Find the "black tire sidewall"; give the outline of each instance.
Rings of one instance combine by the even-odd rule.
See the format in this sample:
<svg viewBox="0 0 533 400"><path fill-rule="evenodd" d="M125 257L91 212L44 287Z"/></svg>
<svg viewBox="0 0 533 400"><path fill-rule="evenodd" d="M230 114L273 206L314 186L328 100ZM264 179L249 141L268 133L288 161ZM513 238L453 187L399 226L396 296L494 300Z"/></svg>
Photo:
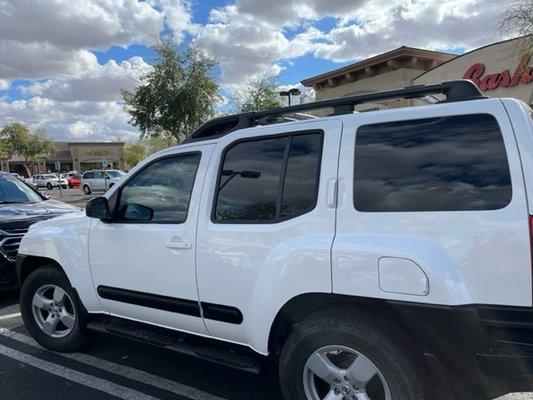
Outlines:
<svg viewBox="0 0 533 400"><path fill-rule="evenodd" d="M391 391L392 399L397 400L424 400L429 399L424 392L425 381L424 372L420 370L420 360L412 355L400 342L385 334L370 321L360 319L350 324L343 323L346 318L336 318L332 315L325 324L304 324L296 329L290 336L283 349L280 360L280 383L286 400L306 400L303 382L303 373L306 362L313 352L325 346L334 345L344 346L355 350L370 359L383 375Z"/></svg>
<svg viewBox="0 0 533 400"><path fill-rule="evenodd" d="M46 187L47 187L48 190L52 190L53 188L52 184L51 183L47 183Z"/></svg>
<svg viewBox="0 0 533 400"><path fill-rule="evenodd" d="M79 301L75 292L63 272L54 266L45 266L38 269L30 274L24 282L21 288L20 295L20 305L22 317L26 328L31 335L38 343L44 347L55 351L68 352L77 350L82 346L85 341L85 335L86 313ZM52 284L60 287L66 291L74 303L76 311L76 320L75 325L71 333L63 338L54 338L45 334L39 327L33 316L33 308L32 303L34 294L38 289L47 284Z"/></svg>
<svg viewBox="0 0 533 400"><path fill-rule="evenodd" d="M88 185L84 185L83 188L84 193L87 195L91 194L91 191Z"/></svg>

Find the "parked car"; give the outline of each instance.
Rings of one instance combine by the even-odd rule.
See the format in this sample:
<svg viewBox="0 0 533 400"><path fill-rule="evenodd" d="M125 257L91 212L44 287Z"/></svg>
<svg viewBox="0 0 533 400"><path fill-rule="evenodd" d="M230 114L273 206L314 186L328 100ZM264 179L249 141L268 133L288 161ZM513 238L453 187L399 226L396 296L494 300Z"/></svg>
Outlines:
<svg viewBox="0 0 533 400"><path fill-rule="evenodd" d="M15 262L21 238L33 223L69 212L79 211L79 208L54 200L49 200L34 189L19 179L7 173L0 172L0 290L12 289L17 286L15 270Z"/></svg>
<svg viewBox="0 0 533 400"><path fill-rule="evenodd" d="M181 144L148 157L104 195L89 201L84 215L77 213L38 224L23 238L18 258L18 272L22 284L21 311L26 328L40 345L55 351L75 351L84 343L87 330L128 338L256 373L266 355L279 363L280 385L285 400L364 399L380 400L489 399L509 392L533 390L532 228L533 224L533 111L517 99L487 99L471 81L453 81L427 86L415 86L390 92L374 93L218 118L203 125ZM354 106L362 102L441 95L439 104L354 114ZM325 118L258 126L287 113L329 107L334 113Z"/></svg>
<svg viewBox="0 0 533 400"><path fill-rule="evenodd" d="M69 171L71 172L61 174L61 178L65 179L67 182L69 188L73 188L80 187L81 183L81 179L82 175L76 171Z"/></svg>
<svg viewBox="0 0 533 400"><path fill-rule="evenodd" d="M81 185L83 192L87 195L91 194L94 191L106 191L121 180L125 173L120 170L108 170L104 171L100 170L90 170L83 173L81 180Z"/></svg>
<svg viewBox="0 0 533 400"><path fill-rule="evenodd" d="M41 187L45 187L49 190L51 190L55 187L59 187L61 185L62 188L67 188L68 184L67 180L61 178L57 175L53 174L38 174L33 176L33 182L37 188Z"/></svg>

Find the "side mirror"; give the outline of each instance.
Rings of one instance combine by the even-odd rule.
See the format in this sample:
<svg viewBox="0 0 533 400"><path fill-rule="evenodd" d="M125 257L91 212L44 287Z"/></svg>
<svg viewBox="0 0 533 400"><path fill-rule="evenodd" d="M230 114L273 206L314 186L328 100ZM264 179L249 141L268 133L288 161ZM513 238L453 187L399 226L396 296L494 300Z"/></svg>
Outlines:
<svg viewBox="0 0 533 400"><path fill-rule="evenodd" d="M89 217L101 219L105 219L110 217L110 213L109 204L107 198L103 197L97 197L87 202L86 207L86 215Z"/></svg>
<svg viewBox="0 0 533 400"><path fill-rule="evenodd" d="M144 222L148 222L152 220L155 211L151 208L140 204L132 203L127 203L123 209L123 214L122 216L123 220L127 221Z"/></svg>

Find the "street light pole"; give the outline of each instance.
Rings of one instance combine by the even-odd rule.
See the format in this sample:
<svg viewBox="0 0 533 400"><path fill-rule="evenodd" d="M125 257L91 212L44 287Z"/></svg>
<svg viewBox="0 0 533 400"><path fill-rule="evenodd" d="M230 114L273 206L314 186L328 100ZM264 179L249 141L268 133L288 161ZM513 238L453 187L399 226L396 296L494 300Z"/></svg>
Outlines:
<svg viewBox="0 0 533 400"><path fill-rule="evenodd" d="M291 106L291 96L294 96L301 95L301 91L297 88L293 88L287 91L283 91L279 92L280 97L287 97L288 101L288 106Z"/></svg>

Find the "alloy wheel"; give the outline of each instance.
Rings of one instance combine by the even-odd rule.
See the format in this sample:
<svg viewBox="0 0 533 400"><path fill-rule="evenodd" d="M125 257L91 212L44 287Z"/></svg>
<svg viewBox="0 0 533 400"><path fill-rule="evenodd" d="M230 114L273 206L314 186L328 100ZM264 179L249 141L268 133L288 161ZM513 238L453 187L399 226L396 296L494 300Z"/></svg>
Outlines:
<svg viewBox="0 0 533 400"><path fill-rule="evenodd" d="M32 303L33 314L35 321L40 329L46 334L54 338L61 338L65 337L71 333L75 326L76 318L76 312L73 301L65 290L56 285L45 285L38 289L33 296Z"/></svg>
<svg viewBox="0 0 533 400"><path fill-rule="evenodd" d="M372 361L364 355L353 349L338 345L331 345L319 349L310 356L305 364L303 377L305 394L308 400L391 400L391 395L389 387L383 375Z"/></svg>

